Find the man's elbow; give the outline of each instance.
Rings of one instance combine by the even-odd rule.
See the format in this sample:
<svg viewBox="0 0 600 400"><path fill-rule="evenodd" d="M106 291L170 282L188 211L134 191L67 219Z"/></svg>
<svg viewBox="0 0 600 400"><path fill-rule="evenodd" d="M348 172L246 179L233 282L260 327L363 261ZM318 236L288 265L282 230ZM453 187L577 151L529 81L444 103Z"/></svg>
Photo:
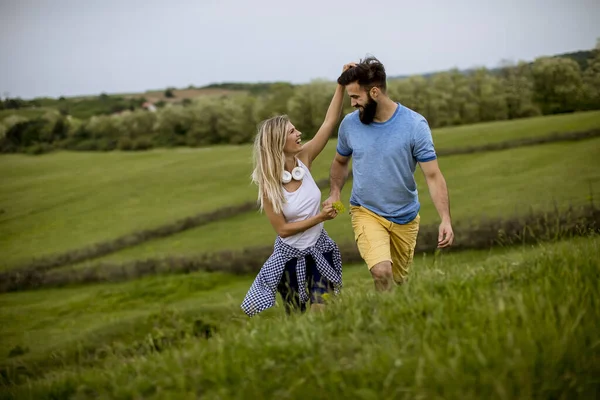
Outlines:
<svg viewBox="0 0 600 400"><path fill-rule="evenodd" d="M425 172L425 177L428 182L432 182L433 183L437 182L441 182L445 181L443 175L439 169L435 169L437 170L429 171Z"/></svg>
<svg viewBox="0 0 600 400"><path fill-rule="evenodd" d="M339 155L339 153L336 153L335 158L334 156L333 164L343 168L348 166L349 162L349 157L350 156L346 157Z"/></svg>

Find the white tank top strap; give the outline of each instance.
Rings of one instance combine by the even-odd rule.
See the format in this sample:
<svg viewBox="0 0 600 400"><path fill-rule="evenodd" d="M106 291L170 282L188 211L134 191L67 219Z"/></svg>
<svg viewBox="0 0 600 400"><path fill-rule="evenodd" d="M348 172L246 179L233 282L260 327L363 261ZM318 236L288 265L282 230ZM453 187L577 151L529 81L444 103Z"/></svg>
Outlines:
<svg viewBox="0 0 600 400"><path fill-rule="evenodd" d="M308 177L312 180L314 180L312 177L312 176L309 169L301 160L297 158L296 161L297 159L298 164L301 168L305 170L306 174L305 173L304 178Z"/></svg>
<svg viewBox="0 0 600 400"><path fill-rule="evenodd" d="M321 196L321 192L313 178L307 166L298 159L296 164L305 171L302 184L296 191L291 193L285 192L286 201L283 206L283 214L288 222L295 222L304 220L318 214L320 210ZM282 238L283 242L295 248L302 249L313 246L319 237L324 223L320 223L304 231L289 237Z"/></svg>

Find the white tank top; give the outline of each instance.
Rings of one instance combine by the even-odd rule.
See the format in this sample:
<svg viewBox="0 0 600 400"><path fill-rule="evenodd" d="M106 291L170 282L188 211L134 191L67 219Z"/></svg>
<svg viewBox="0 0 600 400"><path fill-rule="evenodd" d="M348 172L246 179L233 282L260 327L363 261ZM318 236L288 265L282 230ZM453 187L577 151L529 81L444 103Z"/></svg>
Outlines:
<svg viewBox="0 0 600 400"><path fill-rule="evenodd" d="M289 192L283 188L285 200L283 207L283 214L287 222L295 222L305 220L320 213L321 193L308 168L299 160L297 160L298 164L305 172L301 185L295 192ZM317 242L324 224L320 223L303 232L284 238L282 238L283 242L295 248L302 250L312 246Z"/></svg>

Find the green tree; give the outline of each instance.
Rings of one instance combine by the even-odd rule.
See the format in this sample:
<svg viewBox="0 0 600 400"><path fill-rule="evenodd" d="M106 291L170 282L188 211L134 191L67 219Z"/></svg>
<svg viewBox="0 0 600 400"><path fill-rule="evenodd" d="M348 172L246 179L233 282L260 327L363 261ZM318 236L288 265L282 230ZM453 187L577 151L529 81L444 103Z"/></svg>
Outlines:
<svg viewBox="0 0 600 400"><path fill-rule="evenodd" d="M223 108L224 103L222 97L208 96L203 96L198 99L195 104L184 109L186 114L188 114L188 123L186 136L185 138L186 144L193 146L204 146L212 144L223 143L223 138L220 132L227 124L229 117L225 112ZM184 107L177 106L179 109Z"/></svg>
<svg viewBox="0 0 600 400"><path fill-rule="evenodd" d="M173 88L167 88L164 93L164 96L167 98L173 98L175 97L174 90Z"/></svg>
<svg viewBox="0 0 600 400"><path fill-rule="evenodd" d="M498 78L490 74L486 68L479 68L471 74L469 78L475 115L472 122L478 122L498 120L502 120L507 119L507 110L504 89Z"/></svg>
<svg viewBox="0 0 600 400"><path fill-rule="evenodd" d="M594 51L594 57L588 60L588 64L583 74L584 94L584 103L583 108L588 109L596 109L600 108L600 39L598 39L597 47Z"/></svg>
<svg viewBox="0 0 600 400"><path fill-rule="evenodd" d="M186 137L194 119L193 112L194 106L186 107L170 105L160 109L156 113L156 123L154 127L155 137L158 145L163 146L177 146L186 144Z"/></svg>
<svg viewBox="0 0 600 400"><path fill-rule="evenodd" d="M535 100L542 109L543 114L551 114L576 111L580 103L582 92L582 76L580 68L576 61L566 58L559 58L543 57L535 60L532 70L534 83L534 96Z"/></svg>
<svg viewBox="0 0 600 400"><path fill-rule="evenodd" d="M256 115L256 119L259 121L281 114L287 114L288 110L288 101L294 94L294 86L288 83L273 83L265 94L261 96L261 101L257 104Z"/></svg>
<svg viewBox="0 0 600 400"><path fill-rule="evenodd" d="M312 80L309 84L296 87L294 94L290 99L288 104L289 116L292 122L303 134L303 140L312 138L323 123L330 103L335 91L336 83L320 80ZM334 137L338 132L334 132Z"/></svg>
<svg viewBox="0 0 600 400"><path fill-rule="evenodd" d="M453 82L451 74L446 72L436 74L430 78L430 94L431 98L430 102L429 113L427 117L430 126L436 126L436 127L453 125L456 118L457 117L453 103Z"/></svg>
<svg viewBox="0 0 600 400"><path fill-rule="evenodd" d="M534 82L529 64L524 62L520 62L516 65L509 63L505 63L500 71L500 75L504 89L506 98L507 114L509 119L535 116L540 114L539 108L533 103L534 87Z"/></svg>
<svg viewBox="0 0 600 400"><path fill-rule="evenodd" d="M153 135L157 119L156 113L150 112L143 110L136 110L136 111L126 114L120 117L120 122L122 125L124 135L132 139L151 136Z"/></svg>

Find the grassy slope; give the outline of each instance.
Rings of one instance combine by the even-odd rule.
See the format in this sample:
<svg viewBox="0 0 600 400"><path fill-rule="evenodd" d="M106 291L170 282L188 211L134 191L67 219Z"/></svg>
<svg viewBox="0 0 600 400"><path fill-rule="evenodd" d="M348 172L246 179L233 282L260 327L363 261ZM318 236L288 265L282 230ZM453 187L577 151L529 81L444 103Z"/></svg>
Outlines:
<svg viewBox="0 0 600 400"><path fill-rule="evenodd" d="M209 211L219 207L254 200L255 188L250 185L251 155L249 146L224 146L204 149L157 150L140 153L72 153L64 152L36 157L20 155L5 155L0 158L0 174L4 177L0 192L0 250L4 256L0 264L0 268L5 268L38 256L61 252L109 239L137 230L152 227L197 213ZM575 114L434 130L434 139L438 149L505 141L516 137L544 135L553 132L576 131L600 127L600 111ZM336 143L332 140L314 166L314 174L317 179L326 177ZM487 155L472 156L485 159Z"/></svg>
<svg viewBox="0 0 600 400"><path fill-rule="evenodd" d="M46 370L46 379L16 388L3 388L3 395L23 399L61 398L76 393L86 398L95 394L110 398L193 398L199 394L209 398L464 398L588 398L598 389L600 312L600 286L596 277L600 255L600 238L594 237L524 249L499 249L490 254L475 252L444 255L440 258L417 259L409 283L392 294L375 294L366 269L345 267L345 290L325 314L286 319L279 307L249 321L237 308L252 279L215 276L213 282L206 282L207 274L147 278L122 284L0 295L1 353L4 358L8 348L17 344L29 346L32 352L12 361L24 365L54 354L57 358ZM130 338L143 336L147 317L165 306L191 318L205 318L218 324L218 336L208 339L187 338L172 351L126 358L108 346L108 356L77 364L72 357L60 358L64 349L76 349L78 345L101 347L119 339L126 346Z"/></svg>
<svg viewBox="0 0 600 400"><path fill-rule="evenodd" d="M538 137L555 132L567 132L582 131L598 127L600 123L600 112L592 111L593 112L578 113L566 115L557 115L491 123L481 123L440 129L434 132L434 140L437 148L443 148L484 145L490 143L497 143L520 138Z"/></svg>
<svg viewBox="0 0 600 400"><path fill-rule="evenodd" d="M133 154L115 153L59 153L41 157L7 156L0 158L0 172L7 177L0 192L0 224L3 234L0 240L0 248L7 257L2 260L4 265L38 255L58 252L109 239L140 229L151 227L200 212L251 200L252 191L248 182L250 163L246 148L230 146L193 150L152 151Z"/></svg>
<svg viewBox="0 0 600 400"><path fill-rule="evenodd" d="M578 205L587 203L591 184L596 196L600 199L600 163L597 150L600 146L600 138L574 143L561 143L515 149L505 151L441 158L440 163L450 188L452 213L455 223L470 223L485 217L507 217L528 212L530 206L535 210L553 208L553 202L565 206L571 203ZM100 261L118 262L138 259L171 255L192 255L196 253L261 245L271 245L276 235L266 217L254 211L237 217L213 223L159 240L155 240L96 259L67 268L77 268ZM430 197L421 172L416 173L422 206L421 215L423 224L435 223L440 220ZM353 240L350 217L344 214L325 224L327 231L336 241L343 242ZM344 189L344 201L347 206L351 185ZM325 190L322 198L327 197L329 191Z"/></svg>
<svg viewBox="0 0 600 400"><path fill-rule="evenodd" d="M33 119L44 115L48 112L53 112L57 111L53 108L47 107L39 107L41 108L26 109L12 110L14 109L6 110L0 110L0 124L6 119L14 115L29 119Z"/></svg>

